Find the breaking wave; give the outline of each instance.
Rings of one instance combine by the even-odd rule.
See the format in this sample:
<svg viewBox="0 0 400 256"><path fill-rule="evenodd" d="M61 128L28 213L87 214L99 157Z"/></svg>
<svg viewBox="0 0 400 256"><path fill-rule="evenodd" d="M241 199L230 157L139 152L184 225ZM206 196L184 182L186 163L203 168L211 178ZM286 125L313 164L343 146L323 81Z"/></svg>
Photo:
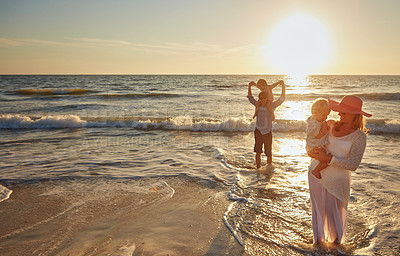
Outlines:
<svg viewBox="0 0 400 256"><path fill-rule="evenodd" d="M139 117L109 117L87 118L82 118L76 115L63 115L32 117L23 115L8 114L4 115L0 115L0 129L43 129L66 128L85 128L103 127L107 128L114 127L126 127L141 130L174 130L191 131L214 132L250 132L254 131L255 125L255 121L244 117L238 118L229 118L225 120L196 119L189 116L183 116L163 118ZM400 134L400 120L386 120L372 119L368 121L367 126L371 134ZM305 121L297 120L276 120L273 127L273 131L286 132L305 132L307 125Z"/></svg>
<svg viewBox="0 0 400 256"><path fill-rule="evenodd" d="M53 116L33 117L21 115L13 115L7 114L9 115L0 115L0 129L39 129L62 128L77 128L86 126L86 121L82 120L79 116L73 115L59 115Z"/></svg>

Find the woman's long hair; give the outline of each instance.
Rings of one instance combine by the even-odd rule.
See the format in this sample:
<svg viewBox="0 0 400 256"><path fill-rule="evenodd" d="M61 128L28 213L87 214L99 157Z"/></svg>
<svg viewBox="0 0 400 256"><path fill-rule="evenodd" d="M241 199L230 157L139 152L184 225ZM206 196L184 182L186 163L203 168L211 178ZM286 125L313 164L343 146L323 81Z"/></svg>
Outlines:
<svg viewBox="0 0 400 256"><path fill-rule="evenodd" d="M365 123L366 123L365 120L364 116L361 114L356 114L353 121L353 127L354 129L358 129L366 133L367 133L370 131L366 128ZM343 124L343 123L339 121L336 121L334 125L334 129L338 132Z"/></svg>
<svg viewBox="0 0 400 256"><path fill-rule="evenodd" d="M361 114L357 114L354 119L353 123L353 127L357 129L361 129L360 130L366 133L368 133L369 130L367 129L365 123L366 125L366 122L364 116Z"/></svg>

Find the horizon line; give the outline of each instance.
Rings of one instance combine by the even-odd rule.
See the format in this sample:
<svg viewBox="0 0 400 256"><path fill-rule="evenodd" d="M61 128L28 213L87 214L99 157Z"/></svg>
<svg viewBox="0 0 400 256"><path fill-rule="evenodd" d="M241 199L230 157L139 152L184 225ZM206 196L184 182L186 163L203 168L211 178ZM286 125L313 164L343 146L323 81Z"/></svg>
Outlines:
<svg viewBox="0 0 400 256"><path fill-rule="evenodd" d="M313 76L399 76L400 74L346 74L334 73L330 74L326 73L320 74L293 75L287 74L279 74L257 73L0 73L0 75L38 75L72 75L70 76L77 75L116 75L114 76L121 75L119 76L128 75L126 76L133 75L131 76L138 75L176 75L205 75L247 75L251 76L253 75L276 76L302 77Z"/></svg>

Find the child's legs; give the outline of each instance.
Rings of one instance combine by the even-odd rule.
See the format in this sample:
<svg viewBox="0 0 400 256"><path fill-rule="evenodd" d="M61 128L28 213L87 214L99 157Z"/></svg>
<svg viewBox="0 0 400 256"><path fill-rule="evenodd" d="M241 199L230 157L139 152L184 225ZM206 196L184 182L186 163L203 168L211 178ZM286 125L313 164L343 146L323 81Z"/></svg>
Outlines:
<svg viewBox="0 0 400 256"><path fill-rule="evenodd" d="M328 165L327 163L323 163L319 162L319 164L312 170L312 174L318 178L319 180L321 177L320 171L321 171L327 167Z"/></svg>
<svg viewBox="0 0 400 256"><path fill-rule="evenodd" d="M320 162L313 171L318 171L318 172L324 169L328 166L326 163L322 163Z"/></svg>

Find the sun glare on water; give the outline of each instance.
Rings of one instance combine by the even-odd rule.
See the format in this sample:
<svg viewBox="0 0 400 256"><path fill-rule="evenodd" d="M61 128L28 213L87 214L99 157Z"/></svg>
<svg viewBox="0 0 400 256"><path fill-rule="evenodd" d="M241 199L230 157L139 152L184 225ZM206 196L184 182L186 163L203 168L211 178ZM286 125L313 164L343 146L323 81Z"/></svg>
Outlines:
<svg viewBox="0 0 400 256"><path fill-rule="evenodd" d="M317 20L311 17L301 14L296 14L287 18L277 25L273 31L269 34L267 42L265 46L264 53L267 63L279 69L282 73L293 76L303 76L313 72L322 65L327 64L331 54L331 44L329 36L323 25Z"/></svg>

